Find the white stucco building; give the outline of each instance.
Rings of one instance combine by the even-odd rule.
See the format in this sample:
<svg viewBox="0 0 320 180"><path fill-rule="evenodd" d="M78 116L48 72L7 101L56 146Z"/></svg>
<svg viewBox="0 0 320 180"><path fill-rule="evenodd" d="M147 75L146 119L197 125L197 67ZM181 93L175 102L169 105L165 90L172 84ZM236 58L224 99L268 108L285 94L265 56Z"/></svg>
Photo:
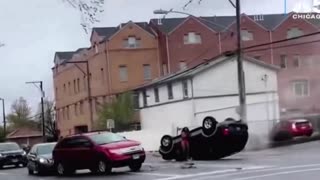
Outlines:
<svg viewBox="0 0 320 180"><path fill-rule="evenodd" d="M213 116L219 123L229 117L239 120L238 108L239 104L237 76L237 65L236 56L222 56L206 62L194 68L184 70L172 75L156 80L137 89L136 90L139 95L139 104L142 130L159 134L164 134L177 135L177 129L187 126L190 127L197 127L202 125L202 120L207 116ZM249 127L250 140L254 144L261 143L268 134L275 120L279 118L279 113L277 87L277 74L278 68L260 61L245 57L243 63L245 76L247 99L247 119ZM158 139L153 139L159 142Z"/></svg>

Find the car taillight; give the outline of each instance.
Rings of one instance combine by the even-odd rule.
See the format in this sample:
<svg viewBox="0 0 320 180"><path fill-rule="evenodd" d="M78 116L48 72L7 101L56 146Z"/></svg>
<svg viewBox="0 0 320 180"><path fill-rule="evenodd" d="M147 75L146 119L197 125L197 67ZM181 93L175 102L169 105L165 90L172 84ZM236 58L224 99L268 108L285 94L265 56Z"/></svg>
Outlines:
<svg viewBox="0 0 320 180"><path fill-rule="evenodd" d="M295 123L292 123L292 130L295 131L297 130L296 125Z"/></svg>
<svg viewBox="0 0 320 180"><path fill-rule="evenodd" d="M223 135L227 136L228 134L229 136L229 129L228 128L224 128L223 133Z"/></svg>

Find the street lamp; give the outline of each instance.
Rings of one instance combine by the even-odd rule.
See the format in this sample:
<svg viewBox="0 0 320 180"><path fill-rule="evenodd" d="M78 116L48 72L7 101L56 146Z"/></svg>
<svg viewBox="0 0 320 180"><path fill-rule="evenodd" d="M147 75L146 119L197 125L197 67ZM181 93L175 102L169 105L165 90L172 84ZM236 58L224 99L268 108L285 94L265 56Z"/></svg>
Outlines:
<svg viewBox="0 0 320 180"><path fill-rule="evenodd" d="M232 6L236 8L237 31L237 63L238 83L239 94L240 114L241 120L245 122L247 121L246 97L245 84L245 80L243 66L242 56L241 37L241 28L240 24L241 20L240 11L240 0L236 0L236 4L234 5L232 1L229 2L233 5ZM168 10L170 11L166 10L158 9L160 10L154 10L153 13L155 14L159 14L166 15L170 13L175 13L182 14L190 16L194 16L193 15L188 13L178 11ZM213 22L202 18L198 18L213 25L221 27L226 30L226 27Z"/></svg>
<svg viewBox="0 0 320 180"><path fill-rule="evenodd" d="M87 79L87 84L88 98L89 108L91 128L92 131L93 125L93 114L91 98L91 88L90 81L90 77L89 73L90 75L89 65L88 61L66 61L61 64L85 64L86 66L86 72L83 71L80 67L76 66L82 73L86 75Z"/></svg>
<svg viewBox="0 0 320 180"><path fill-rule="evenodd" d="M46 135L45 120L44 105L44 100L45 94L43 88L43 81L32 81L30 82L26 82L26 84L33 84L38 88L40 89L41 93L41 108L42 124L43 140L43 142L46 142ZM36 85L39 84L39 87Z"/></svg>
<svg viewBox="0 0 320 180"><path fill-rule="evenodd" d="M3 113L3 130L4 136L6 139L6 121L5 106L5 100L2 98L0 98L0 101L2 101L2 105L3 111L2 109Z"/></svg>

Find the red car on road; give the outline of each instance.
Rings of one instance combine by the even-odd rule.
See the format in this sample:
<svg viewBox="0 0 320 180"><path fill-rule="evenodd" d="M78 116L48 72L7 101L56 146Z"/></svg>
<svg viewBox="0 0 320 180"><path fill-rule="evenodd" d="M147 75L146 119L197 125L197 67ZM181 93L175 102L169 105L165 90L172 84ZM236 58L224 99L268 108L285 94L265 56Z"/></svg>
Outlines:
<svg viewBox="0 0 320 180"><path fill-rule="evenodd" d="M124 137L114 133L108 132L91 132L93 133L88 133L70 136L63 139L57 144L53 151L53 155L54 165L59 176L60 175L68 175L73 174L76 170L81 169L88 169L94 173L111 173L112 168L128 166L133 171L137 171L141 169L142 164L145 160L145 152L140 143L135 141L129 140Z"/></svg>
<svg viewBox="0 0 320 180"><path fill-rule="evenodd" d="M272 139L277 141L278 140L284 140L289 139L295 137L302 136L306 136L310 137L313 133L313 128L311 122L305 119L292 119L294 120L289 120L281 121L275 125L271 134L272 134Z"/></svg>

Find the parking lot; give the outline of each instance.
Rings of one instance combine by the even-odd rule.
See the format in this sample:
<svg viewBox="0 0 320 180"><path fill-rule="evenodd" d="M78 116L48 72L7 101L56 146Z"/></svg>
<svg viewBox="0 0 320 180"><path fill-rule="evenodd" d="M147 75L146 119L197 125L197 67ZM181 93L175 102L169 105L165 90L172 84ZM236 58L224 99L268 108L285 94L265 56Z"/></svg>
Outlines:
<svg viewBox="0 0 320 180"><path fill-rule="evenodd" d="M95 179L104 179L109 178L123 180L161 180L198 179L196 180L223 179L241 180L252 179L282 179L301 179L306 176L308 180L318 179L320 172L320 158L318 155L318 150L320 147L320 142L312 142L308 143L266 150L240 153L221 160L213 161L195 161L195 167L184 169L181 167L184 163L172 161L164 161L156 155L152 154L148 154L147 160L144 164L141 171L136 173L130 172L128 168L114 169L111 175L99 176L90 174L86 171L81 171L71 177L58 178L54 176L28 176L26 168L13 169L15 168L4 169L0 171L0 179L13 180L23 180L62 179L82 179L86 180Z"/></svg>

